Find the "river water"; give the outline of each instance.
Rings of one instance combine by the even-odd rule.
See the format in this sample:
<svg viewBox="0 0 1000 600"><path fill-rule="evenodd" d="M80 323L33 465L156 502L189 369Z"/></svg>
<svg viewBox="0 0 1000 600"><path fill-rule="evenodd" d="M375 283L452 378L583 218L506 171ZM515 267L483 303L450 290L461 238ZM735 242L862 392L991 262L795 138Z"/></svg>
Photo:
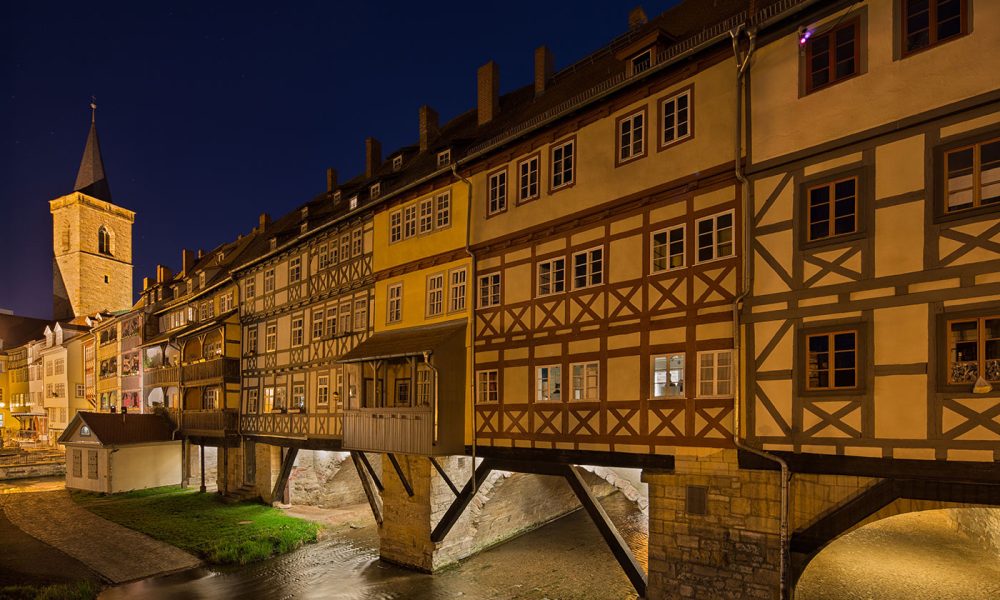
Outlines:
<svg viewBox="0 0 1000 600"><path fill-rule="evenodd" d="M582 510L484 552L433 576L404 569L378 559L378 533L373 521L356 528L342 527L319 542L274 559L237 568L192 570L107 589L99 598L103 600L236 598L364 600L413 599L547 599L612 600L637 598L634 591L588 515ZM646 517L619 492L601 502L645 568L648 534Z"/></svg>

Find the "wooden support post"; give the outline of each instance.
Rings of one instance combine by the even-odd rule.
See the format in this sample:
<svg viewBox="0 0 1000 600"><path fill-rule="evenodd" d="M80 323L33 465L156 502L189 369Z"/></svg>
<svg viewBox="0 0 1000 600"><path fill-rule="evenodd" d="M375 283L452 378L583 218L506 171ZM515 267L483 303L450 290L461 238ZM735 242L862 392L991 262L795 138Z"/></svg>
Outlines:
<svg viewBox="0 0 1000 600"><path fill-rule="evenodd" d="M224 439L224 443L219 448L223 454L223 480L222 485L219 490L219 494L224 495L228 492L228 485L229 481L228 474L228 447Z"/></svg>
<svg viewBox="0 0 1000 600"><path fill-rule="evenodd" d="M449 487L455 496L459 496L460 492L454 484L434 457L430 457L429 459L431 463Z"/></svg>
<svg viewBox="0 0 1000 600"><path fill-rule="evenodd" d="M412 497L414 494L412 487L406 478L398 462L393 453L388 453L388 457L402 484L408 495L408 496Z"/></svg>
<svg viewBox="0 0 1000 600"><path fill-rule="evenodd" d="M205 473L205 456L204 445L199 445L200 453L200 492L202 493L206 492Z"/></svg>
<svg viewBox="0 0 1000 600"><path fill-rule="evenodd" d="M297 456L298 449L293 447L288 449L282 461L281 466L277 480L274 485L271 496L272 503L279 499L286 500L285 495L285 489L289 479L290 474Z"/></svg>
<svg viewBox="0 0 1000 600"><path fill-rule="evenodd" d="M362 462L363 453L356 451L351 451L350 455L357 471L374 517L380 527L383 523L381 499L373 484L372 475L365 467L366 462ZM367 468L370 469L370 464Z"/></svg>
<svg viewBox="0 0 1000 600"><path fill-rule="evenodd" d="M363 451L359 451L357 454L363 464L369 473L376 487L380 492L384 491L384 487L378 476L375 472L372 466Z"/></svg>
<svg viewBox="0 0 1000 600"><path fill-rule="evenodd" d="M493 469L493 465L490 459L484 459L468 482L463 488L432 532L431 540L436 543L442 541L450 531L471 501L483 482Z"/></svg>
<svg viewBox="0 0 1000 600"><path fill-rule="evenodd" d="M640 597L646 597L647 576L642 567L635 558L629 546L619 534L617 529L599 502L592 494L577 467L567 464L565 477L579 500L592 519Z"/></svg>

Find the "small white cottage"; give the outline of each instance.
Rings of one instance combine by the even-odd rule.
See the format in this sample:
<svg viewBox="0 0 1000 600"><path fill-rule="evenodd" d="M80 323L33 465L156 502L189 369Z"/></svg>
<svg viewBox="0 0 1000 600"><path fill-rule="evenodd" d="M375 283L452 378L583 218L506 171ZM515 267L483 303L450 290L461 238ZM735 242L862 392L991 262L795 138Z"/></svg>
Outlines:
<svg viewBox="0 0 1000 600"><path fill-rule="evenodd" d="M175 430L166 418L153 414L111 414L79 411L58 440L66 447L66 488L112 493L177 484L181 483L181 441L173 439Z"/></svg>

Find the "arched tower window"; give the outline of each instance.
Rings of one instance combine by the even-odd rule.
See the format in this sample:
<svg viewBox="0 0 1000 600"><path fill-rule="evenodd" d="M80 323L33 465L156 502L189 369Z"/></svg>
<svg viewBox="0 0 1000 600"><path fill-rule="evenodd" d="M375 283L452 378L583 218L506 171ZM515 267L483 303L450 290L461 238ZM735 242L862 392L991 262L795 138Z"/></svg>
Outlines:
<svg viewBox="0 0 1000 600"><path fill-rule="evenodd" d="M112 255L112 250L111 235L107 228L103 226L101 226L98 232L98 241L99 245L98 250L100 254Z"/></svg>

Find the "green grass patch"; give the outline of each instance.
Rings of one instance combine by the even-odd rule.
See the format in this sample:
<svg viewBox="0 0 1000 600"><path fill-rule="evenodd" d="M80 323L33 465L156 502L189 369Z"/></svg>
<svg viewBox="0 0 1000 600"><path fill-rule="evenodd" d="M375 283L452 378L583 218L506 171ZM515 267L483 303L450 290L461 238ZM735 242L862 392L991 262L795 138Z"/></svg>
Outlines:
<svg viewBox="0 0 1000 600"><path fill-rule="evenodd" d="M67 584L56 584L44 586L29 586L25 585L0 587L0 600L95 600L102 589L98 583L86 580Z"/></svg>
<svg viewBox="0 0 1000 600"><path fill-rule="evenodd" d="M203 494L193 490L172 486L112 495L73 491L71 495L78 504L102 517L198 555L209 562L217 564L245 564L289 552L305 543L316 542L319 527L316 523L288 516L278 509L254 503L226 504L216 494Z"/></svg>

